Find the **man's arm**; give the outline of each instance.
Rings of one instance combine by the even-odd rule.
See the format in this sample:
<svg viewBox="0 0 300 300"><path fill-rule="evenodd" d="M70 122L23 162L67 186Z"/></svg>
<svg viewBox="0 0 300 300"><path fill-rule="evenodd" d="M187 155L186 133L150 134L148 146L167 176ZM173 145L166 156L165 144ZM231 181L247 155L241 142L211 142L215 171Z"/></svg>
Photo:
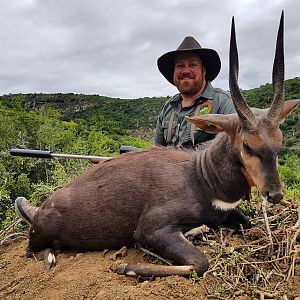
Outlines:
<svg viewBox="0 0 300 300"><path fill-rule="evenodd" d="M155 133L153 138L153 142L155 146L167 146L166 139L165 141L164 134L162 126L162 110L159 116L157 121Z"/></svg>

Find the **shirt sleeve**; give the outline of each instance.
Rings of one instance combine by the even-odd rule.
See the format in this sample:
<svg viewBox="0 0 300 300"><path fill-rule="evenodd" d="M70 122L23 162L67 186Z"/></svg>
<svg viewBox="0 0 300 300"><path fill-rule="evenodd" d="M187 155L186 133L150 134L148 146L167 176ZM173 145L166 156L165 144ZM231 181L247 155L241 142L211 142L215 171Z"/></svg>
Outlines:
<svg viewBox="0 0 300 300"><path fill-rule="evenodd" d="M156 145L166 146L167 145L166 141L164 137L164 134L162 126L163 113L163 109L162 109L159 115L156 126L155 133L153 139L153 143Z"/></svg>
<svg viewBox="0 0 300 300"><path fill-rule="evenodd" d="M236 111L232 100L229 93L227 93L223 91L224 92L219 93L219 106L218 113L221 114L228 114L235 113Z"/></svg>

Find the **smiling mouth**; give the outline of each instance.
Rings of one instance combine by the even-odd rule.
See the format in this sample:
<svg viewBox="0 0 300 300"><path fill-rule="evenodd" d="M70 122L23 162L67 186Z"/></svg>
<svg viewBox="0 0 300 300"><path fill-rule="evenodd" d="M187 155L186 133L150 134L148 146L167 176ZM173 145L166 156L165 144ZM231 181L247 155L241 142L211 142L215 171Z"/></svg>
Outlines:
<svg viewBox="0 0 300 300"><path fill-rule="evenodd" d="M194 80L192 79L194 78L185 77L183 78L179 78L179 80L184 81Z"/></svg>

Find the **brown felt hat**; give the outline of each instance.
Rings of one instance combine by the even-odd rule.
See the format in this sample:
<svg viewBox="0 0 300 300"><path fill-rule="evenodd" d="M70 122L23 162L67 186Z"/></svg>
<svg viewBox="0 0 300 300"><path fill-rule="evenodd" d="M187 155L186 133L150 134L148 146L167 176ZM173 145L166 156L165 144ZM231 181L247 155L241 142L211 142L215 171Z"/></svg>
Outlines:
<svg viewBox="0 0 300 300"><path fill-rule="evenodd" d="M221 68L221 63L220 58L218 54L215 50L207 48L202 48L200 44L192 37L188 36L183 41L175 51L168 52L164 54L158 59L157 64L159 70L162 74L170 83L174 85L173 77L174 69L174 64L176 56L181 53L185 53L189 52L198 54L200 57L206 70L206 76L205 76L208 81L213 81L218 75Z"/></svg>

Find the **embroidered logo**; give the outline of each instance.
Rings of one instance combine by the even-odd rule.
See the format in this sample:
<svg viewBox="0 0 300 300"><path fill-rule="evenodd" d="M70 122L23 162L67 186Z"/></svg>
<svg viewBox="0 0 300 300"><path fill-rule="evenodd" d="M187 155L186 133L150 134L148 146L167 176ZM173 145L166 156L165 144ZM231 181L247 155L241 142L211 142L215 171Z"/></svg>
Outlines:
<svg viewBox="0 0 300 300"><path fill-rule="evenodd" d="M211 102L207 101L202 104L201 105L199 108L199 114L201 115L205 115L209 114L212 110L212 108L213 106Z"/></svg>

